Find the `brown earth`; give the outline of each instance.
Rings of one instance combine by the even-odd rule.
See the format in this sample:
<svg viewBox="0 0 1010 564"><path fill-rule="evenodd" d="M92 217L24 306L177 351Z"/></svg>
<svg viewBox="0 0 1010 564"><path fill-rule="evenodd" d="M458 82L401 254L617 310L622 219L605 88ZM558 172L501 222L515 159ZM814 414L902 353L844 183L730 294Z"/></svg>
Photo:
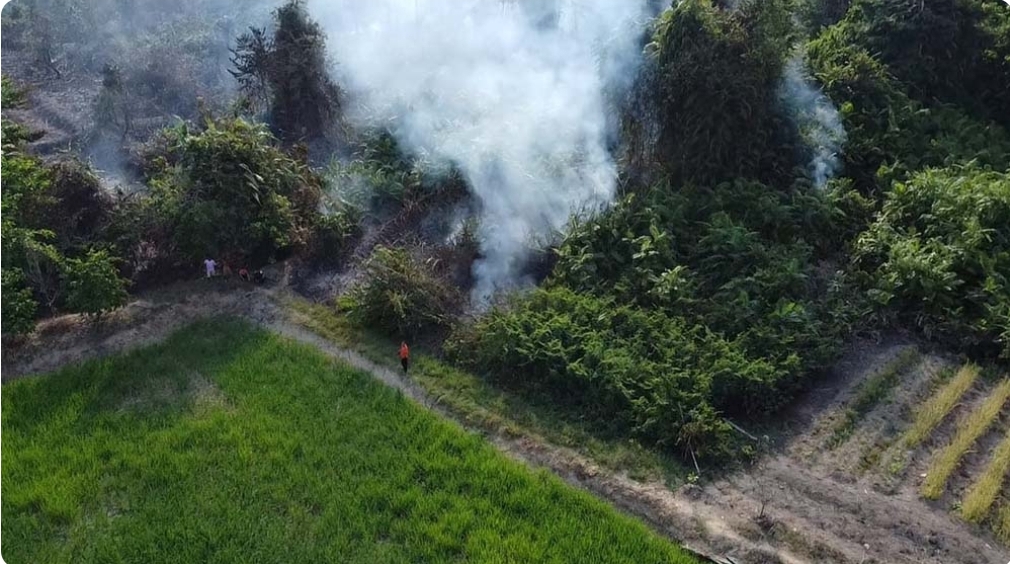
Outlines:
<svg viewBox="0 0 1010 564"><path fill-rule="evenodd" d="M546 467L570 483L598 495L684 545L724 563L883 563L990 564L1010 561L1010 551L994 542L989 534L957 520L941 503L927 504L918 498L915 489L923 453L911 454L912 463L891 496L877 490L874 477L887 472L884 461L857 473L859 456L876 445L885 445L907 422L910 407L928 394L929 381L948 361L925 355L916 367L904 374L889 403L878 405L861 420L851 438L833 451L824 446L826 430L851 398L855 386L872 371L897 355L909 342L896 341L883 344L857 344L830 375L796 404L775 436L776 450L754 467L674 491L659 482L644 483L605 470L578 452L552 445L538 438L474 428L504 452L537 467ZM157 342L194 320L215 315L234 315L311 345L370 373L424 406L454 420L453 414L429 399L421 387L394 370L376 364L307 330L279 304L286 293L287 272L277 269L267 275L278 282L274 287L257 287L219 280L182 283L147 294L97 323L73 315L43 321L34 335L20 342L4 342L2 360L3 381L54 370L59 367ZM193 392L208 395L210 401L221 401L198 375L194 376ZM985 464L971 459L970 466Z"/></svg>

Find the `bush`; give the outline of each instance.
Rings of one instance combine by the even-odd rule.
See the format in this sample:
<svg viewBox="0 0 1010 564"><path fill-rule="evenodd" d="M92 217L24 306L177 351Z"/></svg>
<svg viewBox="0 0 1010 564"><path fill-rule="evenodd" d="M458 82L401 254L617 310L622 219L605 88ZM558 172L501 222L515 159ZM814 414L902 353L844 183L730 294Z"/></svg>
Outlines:
<svg viewBox="0 0 1010 564"><path fill-rule="evenodd" d="M915 324L929 336L942 338L957 346L986 354L998 353L1004 358L1010 358L1010 321L1010 235L1006 228L1010 223L1010 176L969 165L919 172L907 183L895 183L876 222L859 238L854 255L854 265L861 274L863 285L880 306L894 308L908 321Z"/></svg>
<svg viewBox="0 0 1010 564"><path fill-rule="evenodd" d="M66 266L67 288L67 305L71 311L97 316L123 305L127 300L126 283L119 275L114 258L105 250L91 250L81 259L68 259Z"/></svg>
<svg viewBox="0 0 1010 564"><path fill-rule="evenodd" d="M98 178L90 167L77 159L55 161L50 165L52 181L49 192L54 201L46 212L47 220L56 234L62 248L77 250L91 242L101 239L111 218L113 202L107 191L102 187Z"/></svg>
<svg viewBox="0 0 1010 564"><path fill-rule="evenodd" d="M104 241L109 219L113 211L112 202L89 167L77 160L62 160L48 164L24 152L21 139L5 139L2 154L2 223L3 331L9 333L24 333L32 328L36 316L65 308L90 313L98 313L120 305L126 298L125 281L120 278L116 264L118 260L110 250L94 251L89 249Z"/></svg>
<svg viewBox="0 0 1010 564"><path fill-rule="evenodd" d="M829 97L840 107L847 138L843 155L846 174L855 180L855 188L863 193L878 193L886 191L893 180L905 180L910 173L928 166L948 166L973 160L1002 169L1010 165L1010 135L999 125L970 117L962 108L929 99L928 103L909 97L909 86L895 78L890 68L852 37L848 26L835 26L824 31L807 49L809 66Z"/></svg>
<svg viewBox="0 0 1010 564"><path fill-rule="evenodd" d="M151 198L155 218L164 223L172 239L171 243L184 259L193 262L209 256L234 256L263 261L293 247L303 244L318 213L322 181L304 162L296 160L274 145L274 139L263 126L251 124L241 119L208 119L204 129L191 131L191 126L182 124L165 132L166 139L159 144L168 150L163 154L148 154L148 169L153 173Z"/></svg>
<svg viewBox="0 0 1010 564"><path fill-rule="evenodd" d="M770 366L747 362L735 346L701 327L659 312L619 304L610 299L578 294L562 287L549 290L537 290L505 307L495 308L472 326L456 332L446 345L447 354L460 364L487 375L503 385L538 398L548 397L584 420L618 433L628 432L656 444L693 450L700 457L723 456L730 450L727 424L718 417L715 403L728 399L720 394L748 381L765 379Z"/></svg>
<svg viewBox="0 0 1010 564"><path fill-rule="evenodd" d="M754 358L764 358L776 366L784 390L799 384L803 375L830 362L838 345L835 321L843 312L825 299L833 274L817 268L817 249L803 239L810 235L824 254L836 253L839 242L821 239L846 228L828 196L803 188L780 192L757 182L739 180L712 188L686 188L676 191L660 184L644 195L628 198L610 210L586 222L576 222L558 251L559 259L550 283L602 296L615 296L623 303L656 308L685 317L733 340Z"/></svg>
<svg viewBox="0 0 1010 564"><path fill-rule="evenodd" d="M353 144L355 149L348 160L332 160L327 171L327 177L339 197L353 205L378 209L403 206L427 193L440 190L451 190L463 184L462 177L456 169L407 153L399 146L393 133L386 131L371 131L360 134Z"/></svg>
<svg viewBox="0 0 1010 564"><path fill-rule="evenodd" d="M404 250L378 246L365 265L365 280L350 292L351 303L350 316L357 323L390 335L406 338L413 338L430 335L451 328L452 314L458 310L461 299L457 291L438 278L430 262L418 263Z"/></svg>
<svg viewBox="0 0 1010 564"><path fill-rule="evenodd" d="M33 158L14 152L5 151L3 162L3 260L4 332L23 333L31 329L37 314L62 308L96 314L120 305L126 298L124 284L115 265L116 258L107 251L88 251L83 258L75 258L81 247L96 239L99 223L109 209L91 172L77 161L57 163L48 167Z"/></svg>
<svg viewBox="0 0 1010 564"><path fill-rule="evenodd" d="M2 286L3 306L0 310L2 314L3 334L20 335L30 332L34 326L38 304L33 297L32 291L27 285L23 272L19 269L5 268L2 273Z"/></svg>
<svg viewBox="0 0 1010 564"><path fill-rule="evenodd" d="M338 210L331 211L323 215L315 222L308 246L308 254L315 261L325 264L334 264L344 257L352 248L353 241L361 234L360 213L357 209L350 206L345 206Z"/></svg>
<svg viewBox="0 0 1010 564"><path fill-rule="evenodd" d="M0 106L6 109L16 108L22 106L26 100L26 94L24 90L20 88L7 76L0 77Z"/></svg>
<svg viewBox="0 0 1010 564"><path fill-rule="evenodd" d="M12 312L5 312L5 319L11 323L8 330L6 321L4 330L20 333L31 329L25 316L40 313L39 304L48 309L54 308L62 293L61 277L64 255L52 244L56 237L50 226L48 211L55 201L51 194L53 172L38 159L23 153L19 143L4 143L0 163L2 195L0 202L2 222L2 254L2 265L5 303L10 291Z"/></svg>
<svg viewBox="0 0 1010 564"><path fill-rule="evenodd" d="M913 98L928 105L937 101L955 105L977 118L1001 120L1004 125L1010 125L1010 103L1005 95L1010 88L1010 18L1005 11L976 0L934 0L913 5L905 0L856 0L835 29L845 43L875 54L902 83Z"/></svg>

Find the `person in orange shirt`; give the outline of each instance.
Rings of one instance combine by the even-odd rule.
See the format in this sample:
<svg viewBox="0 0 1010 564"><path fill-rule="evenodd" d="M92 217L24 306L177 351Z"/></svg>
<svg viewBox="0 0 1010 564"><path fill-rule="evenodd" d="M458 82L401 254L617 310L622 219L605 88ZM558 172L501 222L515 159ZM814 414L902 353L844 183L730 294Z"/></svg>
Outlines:
<svg viewBox="0 0 1010 564"><path fill-rule="evenodd" d="M401 344L399 351L399 355L403 369L404 373L406 374L408 369L409 363L409 348L404 340Z"/></svg>

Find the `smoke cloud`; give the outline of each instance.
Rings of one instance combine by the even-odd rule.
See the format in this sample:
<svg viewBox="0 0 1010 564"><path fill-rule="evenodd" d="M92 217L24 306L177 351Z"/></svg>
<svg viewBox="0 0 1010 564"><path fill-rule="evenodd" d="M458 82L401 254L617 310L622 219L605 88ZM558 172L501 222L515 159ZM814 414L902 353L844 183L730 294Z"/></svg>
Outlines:
<svg viewBox="0 0 1010 564"><path fill-rule="evenodd" d="M779 90L780 97L812 153L812 157L809 163L809 174L817 187L822 188L826 183L840 168L841 164L838 157L847 137L838 111L828 97L813 83L801 52L797 52L786 64Z"/></svg>
<svg viewBox="0 0 1010 564"><path fill-rule="evenodd" d="M541 240L563 227L573 212L603 207L614 198L617 169L607 146L613 132L610 101L633 82L640 54L639 38L652 12L650 0L468 0L344 0L309 4L310 11L326 30L338 78L351 95L350 118L359 125L388 127L407 150L456 166L464 174L481 208L480 234L484 257L474 265L476 302L486 300L495 290L523 285L522 266L530 241Z"/></svg>

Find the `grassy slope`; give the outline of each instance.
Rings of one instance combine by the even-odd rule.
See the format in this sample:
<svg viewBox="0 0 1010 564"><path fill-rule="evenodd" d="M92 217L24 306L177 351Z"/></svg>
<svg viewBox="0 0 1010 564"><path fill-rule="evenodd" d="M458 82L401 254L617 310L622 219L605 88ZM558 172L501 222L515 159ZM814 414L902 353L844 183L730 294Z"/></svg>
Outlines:
<svg viewBox="0 0 1010 564"><path fill-rule="evenodd" d="M362 373L333 362L315 351L230 320L197 324L156 347L3 386L2 552L6 562L362 562L453 561L694 562L672 545L587 494L573 490L545 472L534 473L498 454L479 438L437 418Z"/></svg>
<svg viewBox="0 0 1010 564"><path fill-rule="evenodd" d="M615 471L626 472L633 478L662 480L672 488L682 484L691 471L673 456L650 449L626 437L608 437L589 427L559 415L555 406L526 397L522 398L489 384L476 375L458 370L424 352L423 347L414 346L411 353L412 361L410 377L427 391L429 395L470 425L495 432L542 437L551 444L575 449L605 467ZM353 326L347 318L326 305L312 304L292 296L285 305L296 314L296 321L320 335L342 346L356 350L375 363L399 369L396 353L399 341L369 333Z"/></svg>

